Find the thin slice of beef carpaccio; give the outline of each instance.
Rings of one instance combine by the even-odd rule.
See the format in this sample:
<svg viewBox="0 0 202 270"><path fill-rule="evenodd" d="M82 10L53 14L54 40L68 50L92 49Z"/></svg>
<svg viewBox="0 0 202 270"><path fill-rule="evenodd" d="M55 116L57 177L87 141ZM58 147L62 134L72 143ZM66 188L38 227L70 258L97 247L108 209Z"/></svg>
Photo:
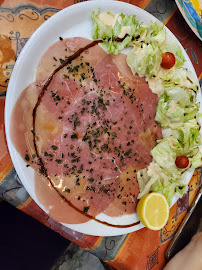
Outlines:
<svg viewBox="0 0 202 270"><path fill-rule="evenodd" d="M41 59L37 72L36 81L25 89L16 103L13 113L12 126L12 140L17 150L36 171L35 190L38 199L46 208L52 217L59 221L69 223L83 223L90 219L80 212L94 217L100 213L104 213L110 216L119 216L136 212L137 197L139 190L136 175L138 170L146 167L151 161L150 151L156 144L156 139L161 138L161 129L154 120L156 111L157 96L153 94L144 78L132 74L126 62L126 57L123 53L116 56L108 55L97 45L87 50L56 73L46 91L37 110L35 128L37 148L49 177L54 185L54 189L40 170L38 158L36 157L33 142L33 118L32 113L43 85L57 67L66 59L82 47L90 43L87 39L77 37L65 39L57 42L50 47ZM77 211L64 201L64 197L81 211Z"/></svg>

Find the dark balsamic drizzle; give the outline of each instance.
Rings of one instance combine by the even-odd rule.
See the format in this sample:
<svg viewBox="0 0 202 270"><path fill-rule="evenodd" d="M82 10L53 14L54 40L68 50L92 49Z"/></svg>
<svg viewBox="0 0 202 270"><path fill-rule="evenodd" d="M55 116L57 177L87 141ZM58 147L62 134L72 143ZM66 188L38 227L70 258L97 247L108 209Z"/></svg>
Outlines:
<svg viewBox="0 0 202 270"><path fill-rule="evenodd" d="M92 219L99 223L112 227L123 228L128 228L136 225L140 223L141 222L137 222L127 225L115 225L107 223L108 222L101 221L77 208L68 200L66 198L63 194L61 194L59 190L54 186L54 184L48 175L48 173L43 161L39 154L37 145L36 140L36 131L35 133L36 127L36 116L37 110L48 87L53 79L54 75L73 60L80 56L84 51L98 44L103 42L102 40L98 40L90 43L86 46L82 48L81 48L76 52L65 60L60 66L56 68L43 86L39 95L32 114L33 118L33 131L32 129L33 137L33 142L35 151L39 162L40 170L47 179L52 187L65 202L75 210L81 214L84 215L90 219Z"/></svg>
<svg viewBox="0 0 202 270"><path fill-rule="evenodd" d="M120 42L122 42L126 37L130 37L128 36L130 35L126 34L125 35L123 38L115 37L114 36L113 41ZM136 40L140 38L140 35L139 35L135 37L134 36L130 39L133 41ZM108 41L112 40L112 38L107 38L104 40L108 40Z"/></svg>

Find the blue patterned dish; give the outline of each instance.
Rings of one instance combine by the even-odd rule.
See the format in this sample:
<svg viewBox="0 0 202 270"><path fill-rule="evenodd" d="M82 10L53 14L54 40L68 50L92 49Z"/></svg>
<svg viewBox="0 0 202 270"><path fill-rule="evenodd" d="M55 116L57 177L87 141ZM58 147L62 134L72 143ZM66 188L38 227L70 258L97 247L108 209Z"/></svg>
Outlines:
<svg viewBox="0 0 202 270"><path fill-rule="evenodd" d="M201 41L202 39L202 19L198 14L194 8L190 0L175 0L176 3L181 13L188 24L192 30Z"/></svg>

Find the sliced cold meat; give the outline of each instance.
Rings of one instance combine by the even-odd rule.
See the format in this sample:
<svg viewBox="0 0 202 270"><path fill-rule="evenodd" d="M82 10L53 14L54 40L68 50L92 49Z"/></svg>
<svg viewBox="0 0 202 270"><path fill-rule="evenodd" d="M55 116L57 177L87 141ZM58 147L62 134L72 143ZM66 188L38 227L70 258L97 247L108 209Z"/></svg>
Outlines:
<svg viewBox="0 0 202 270"><path fill-rule="evenodd" d="M156 145L156 139L161 139L161 129L154 120L156 111L157 96L153 94L144 78L133 76L126 63L126 56L121 53L117 56L107 55L98 45L84 52L75 60L60 70L53 78L44 95L38 108L36 119L36 140L40 155L49 176L58 192L79 209L93 216L102 213L111 216L118 216L135 212L139 190L136 178L137 171L148 166L151 161L150 151ZM59 41L50 47L42 58L37 73L37 80L34 87L30 86L27 91L31 89L38 96L45 82L57 66L70 55L89 43L89 40L81 38L73 38ZM46 187L44 176L42 183L37 176L36 185L36 191L40 202L49 201L54 190ZM60 214L55 215L60 206L54 204L49 211L57 220L69 223L80 223L85 222L87 218L80 218L80 214L72 214L69 219ZM22 127L30 129L32 116L25 115L22 105L19 109L15 108L14 113L19 110L22 115L21 119L24 124L29 117L29 125ZM26 142L26 146L33 144L31 136ZM49 122L44 126L45 113ZM46 134L47 127L51 132L51 137ZM16 139L15 144L19 146L20 142ZM23 95L18 103L22 103ZM54 198L59 195L55 193Z"/></svg>

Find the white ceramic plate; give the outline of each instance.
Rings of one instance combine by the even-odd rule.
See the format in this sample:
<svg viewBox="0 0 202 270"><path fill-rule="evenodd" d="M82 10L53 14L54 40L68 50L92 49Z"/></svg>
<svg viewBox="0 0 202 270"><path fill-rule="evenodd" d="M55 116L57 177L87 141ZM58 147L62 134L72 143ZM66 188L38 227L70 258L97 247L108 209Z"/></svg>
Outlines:
<svg viewBox="0 0 202 270"><path fill-rule="evenodd" d="M98 7L103 11L110 10L115 13L136 14L139 21L149 25L151 21L157 21L157 19L145 11L133 5L132 5L121 2L106 1L108 2L86 2L77 4L69 7L59 12L46 21L43 25L39 27L29 40L17 60L11 77L7 93L5 111L5 119L7 139L8 145L13 163L20 178L27 191L37 204L46 212L47 212L43 205L38 200L35 193L34 180L34 172L32 168L26 168L24 161L15 149L10 138L10 122L12 110L21 92L31 83L35 81L35 73L40 59L50 45L57 41L60 35L64 38L79 36L91 39L91 31L92 27L91 16L91 12ZM106 236L119 235L129 233L140 229L144 226L141 224L128 228L115 228L104 225L91 220L91 221L81 224L63 224L66 226L77 231L87 234L93 235ZM100 214L97 218L107 222L120 225L133 223L138 221L136 214L113 218ZM192 72L196 76L194 69L185 51L183 51L187 61L186 65ZM187 182L192 177L190 172L187 177ZM173 36L173 34L167 29L168 35ZM173 202L177 200L176 197Z"/></svg>

